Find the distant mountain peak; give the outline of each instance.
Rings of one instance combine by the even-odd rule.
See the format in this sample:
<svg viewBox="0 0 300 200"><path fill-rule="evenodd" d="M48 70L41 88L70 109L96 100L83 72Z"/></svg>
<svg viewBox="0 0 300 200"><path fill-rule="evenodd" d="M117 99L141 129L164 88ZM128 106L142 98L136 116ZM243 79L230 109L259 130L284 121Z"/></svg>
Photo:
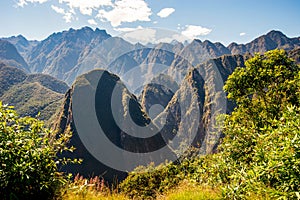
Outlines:
<svg viewBox="0 0 300 200"><path fill-rule="evenodd" d="M10 37L10 38L15 39L17 38L21 40L26 40L27 42L27 40L23 35L19 34L20 35Z"/></svg>
<svg viewBox="0 0 300 200"><path fill-rule="evenodd" d="M232 54L239 54L243 55L247 52L253 54L257 52L264 53L264 52L278 48L281 49L290 50L295 48L300 47L300 40L296 38L290 38L288 37L280 31L276 30L272 30L266 34L261 36L246 44L241 44L231 43L228 47Z"/></svg>
<svg viewBox="0 0 300 200"><path fill-rule="evenodd" d="M206 40L202 43L208 45L212 45L214 43L210 42L212 41Z"/></svg>
<svg viewBox="0 0 300 200"><path fill-rule="evenodd" d="M79 29L75 29L71 28L68 30L56 33L54 33L40 43L32 49L31 53L28 58L28 62L31 67L32 72L39 73L46 73L50 74L59 79L65 80L67 72L71 71L78 63L81 55L85 50L92 45L96 46L105 40L111 37L106 31L98 29L93 30L92 28L86 26Z"/></svg>
<svg viewBox="0 0 300 200"><path fill-rule="evenodd" d="M195 39L191 42L194 43L201 43L203 42L199 39Z"/></svg>
<svg viewBox="0 0 300 200"><path fill-rule="evenodd" d="M266 36L275 37L273 36L286 37L287 39L287 36L280 31L276 30L272 30L266 34Z"/></svg>
<svg viewBox="0 0 300 200"><path fill-rule="evenodd" d="M1 61L9 66L13 66L26 71L27 72L29 72L30 71L28 66L24 59L23 58L19 53L15 46L11 43L9 41L0 39L0 59Z"/></svg>

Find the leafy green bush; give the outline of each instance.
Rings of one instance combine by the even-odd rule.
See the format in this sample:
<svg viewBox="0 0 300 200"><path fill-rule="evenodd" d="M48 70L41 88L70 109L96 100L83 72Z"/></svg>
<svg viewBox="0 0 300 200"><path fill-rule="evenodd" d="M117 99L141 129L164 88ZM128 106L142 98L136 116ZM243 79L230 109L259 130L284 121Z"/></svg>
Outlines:
<svg viewBox="0 0 300 200"><path fill-rule="evenodd" d="M225 137L222 142L221 147L222 160L228 159L225 165L228 169L235 165L235 170L230 170L229 180L224 190L226 197L231 198L246 198L249 194L254 192L263 196L287 198L299 198L300 172L300 136L300 114L300 67L294 64L292 60L288 58L284 50L275 50L267 52L263 55L258 55L247 61L245 68L237 68L233 74L229 77L224 88L228 93L228 98L237 102L237 107L232 114L226 117L224 128Z"/></svg>
<svg viewBox="0 0 300 200"><path fill-rule="evenodd" d="M62 135L58 137L53 131L44 127L43 122L29 117L19 118L14 110L10 106L4 105L0 102L0 179L0 196L4 199L46 199L54 197L59 188L66 180L62 173L58 172L58 164L63 164L71 160L63 158L59 159L56 155L64 150L71 151L74 149L66 147L66 144L70 138L71 134Z"/></svg>
<svg viewBox="0 0 300 200"><path fill-rule="evenodd" d="M254 193L276 198L299 198L300 187L300 113L300 108L288 107L282 114L279 120L275 119L268 121L272 125L267 125L258 131L254 131L250 129L247 133L243 128L239 129L241 135L251 134L252 145L251 146L251 153L241 155L237 159L235 151L228 150L224 150L223 155L223 160L226 156L231 157L225 168L236 166L229 176L229 180L224 191L227 197L232 198L246 198L250 193ZM237 140L226 138L221 147L225 148L228 146L237 146L242 147L240 151L244 151L242 145L239 140ZM235 133L239 132L237 127Z"/></svg>

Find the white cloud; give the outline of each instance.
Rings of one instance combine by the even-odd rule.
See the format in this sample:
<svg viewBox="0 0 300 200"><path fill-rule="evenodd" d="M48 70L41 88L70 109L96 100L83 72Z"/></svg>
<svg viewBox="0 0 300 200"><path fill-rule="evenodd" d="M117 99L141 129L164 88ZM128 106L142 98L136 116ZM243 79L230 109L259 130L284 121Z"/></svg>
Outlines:
<svg viewBox="0 0 300 200"><path fill-rule="evenodd" d="M122 28L114 28L114 30L121 32L129 32L137 30L140 30L144 28L141 26L139 26L135 28L126 27Z"/></svg>
<svg viewBox="0 0 300 200"><path fill-rule="evenodd" d="M41 4L46 2L50 0L20 0L17 2L17 6L24 7L24 5L27 5L29 3L40 3Z"/></svg>
<svg viewBox="0 0 300 200"><path fill-rule="evenodd" d="M151 9L145 1L146 0L83 0L17 0L17 6L23 7L30 3L44 3L50 1L55 1L62 5L63 9L53 5L50 7L56 12L63 15L63 18L68 22L78 18L75 16L77 9L82 15L94 16L94 14L102 21L109 21L114 28L120 25L124 22L147 21L151 21L149 17L152 15Z"/></svg>
<svg viewBox="0 0 300 200"><path fill-rule="evenodd" d="M62 8L56 7L58 6L51 5L51 8L56 12L60 14L65 14L65 10Z"/></svg>
<svg viewBox="0 0 300 200"><path fill-rule="evenodd" d="M212 30L201 26L191 25L186 25L186 29L181 32L184 35L191 38L195 38L201 36L208 35Z"/></svg>
<svg viewBox="0 0 300 200"><path fill-rule="evenodd" d="M157 21L153 21L153 24L157 24L159 22Z"/></svg>
<svg viewBox="0 0 300 200"><path fill-rule="evenodd" d="M64 18L65 22L70 23L74 18L72 13L70 12L66 12L64 16L63 15L63 20Z"/></svg>
<svg viewBox="0 0 300 200"><path fill-rule="evenodd" d="M134 31L130 32L127 32L121 35L121 37L128 41L132 43L136 43L138 42L144 44L150 43L154 43L156 40L156 30L149 28L141 28L143 29L138 29Z"/></svg>
<svg viewBox="0 0 300 200"><path fill-rule="evenodd" d="M165 8L161 10L156 14L160 17L163 18L169 17L167 16L171 15L174 11L175 13L175 9L173 8Z"/></svg>
<svg viewBox="0 0 300 200"><path fill-rule="evenodd" d="M97 10L101 9L106 6L112 6L112 0L57 0L59 4L64 4L69 8L67 12L65 10L65 13L68 13L63 17L66 19L75 18L72 16L71 18L72 13L76 14L74 10L77 9L79 10L81 14L91 16L93 12L93 10ZM51 0L19 0L17 4L19 6L23 7L29 3L44 3Z"/></svg>
<svg viewBox="0 0 300 200"><path fill-rule="evenodd" d="M88 22L90 25L97 25L97 22L93 19L89 19Z"/></svg>
<svg viewBox="0 0 300 200"><path fill-rule="evenodd" d="M134 0L136 1L128 0L118 0L113 4L112 9L108 11L104 9L99 10L97 17L103 20L109 21L113 27L116 27L120 25L124 22L146 21L150 21L149 17L152 13L151 9L148 7L147 3L143 0Z"/></svg>
<svg viewBox="0 0 300 200"><path fill-rule="evenodd" d="M164 42L165 43L170 43L174 41L183 42L187 41L190 39L188 38L187 37L183 35L178 33L179 34L175 34L171 35L168 37L161 38L156 41L156 43Z"/></svg>
<svg viewBox="0 0 300 200"><path fill-rule="evenodd" d="M75 14L74 10L65 11L64 9L53 5L51 5L51 8L56 12L59 14L63 15L63 19L68 23L70 23L74 17L73 15Z"/></svg>
<svg viewBox="0 0 300 200"><path fill-rule="evenodd" d="M242 32L238 35L243 36L247 34L244 32Z"/></svg>
<svg viewBox="0 0 300 200"><path fill-rule="evenodd" d="M153 44L157 44L161 42L164 42L169 43L175 40L179 42L189 41L189 38L182 34L178 32L173 31L164 29L152 28L145 28L141 26L139 26L135 28L115 28L114 30L121 32L119 36L130 42L134 44L138 42L142 44L152 43Z"/></svg>
<svg viewBox="0 0 300 200"><path fill-rule="evenodd" d="M66 3L69 7L71 9L79 9L80 13L81 13L84 15L92 15L93 10L99 9L104 6L112 6L112 4L111 0L59 0L59 3L64 4L62 3Z"/></svg>

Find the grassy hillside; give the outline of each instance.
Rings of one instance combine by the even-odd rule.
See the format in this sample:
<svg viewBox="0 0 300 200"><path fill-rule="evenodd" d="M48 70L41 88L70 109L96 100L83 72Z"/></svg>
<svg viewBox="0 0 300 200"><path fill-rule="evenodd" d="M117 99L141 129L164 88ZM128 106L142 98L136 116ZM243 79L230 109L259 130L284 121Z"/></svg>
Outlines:
<svg viewBox="0 0 300 200"><path fill-rule="evenodd" d="M45 120L49 119L56 111L58 105L60 105L64 95L53 91L43 86L37 82L27 83L18 84L13 86L1 96L1 100L5 103L15 106L18 113L22 116L37 116L40 111L39 118Z"/></svg>
<svg viewBox="0 0 300 200"><path fill-rule="evenodd" d="M2 96L10 87L19 83L20 83L25 80L27 76L25 72L17 68L13 67L6 66L5 64L1 63L0 64L0 96Z"/></svg>
<svg viewBox="0 0 300 200"><path fill-rule="evenodd" d="M32 116L34 117L40 112L39 118L43 120L48 120L55 114L57 110L61 105L64 94L68 88L67 84L48 75L40 74L26 74L24 71L14 67L7 66L4 64L0 64L0 99L3 103L11 105L16 107L16 111L22 116Z"/></svg>

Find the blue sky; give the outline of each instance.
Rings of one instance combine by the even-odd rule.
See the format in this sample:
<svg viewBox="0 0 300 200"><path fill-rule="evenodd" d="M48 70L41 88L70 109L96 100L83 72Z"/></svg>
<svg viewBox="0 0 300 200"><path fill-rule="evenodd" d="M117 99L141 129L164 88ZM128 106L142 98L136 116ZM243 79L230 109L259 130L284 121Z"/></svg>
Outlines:
<svg viewBox="0 0 300 200"><path fill-rule="evenodd" d="M175 31L193 38L198 38L202 40L208 39L214 42L221 42L227 46L230 42L244 43L248 42L260 35L264 34L271 30L279 30L291 37L300 36L300 1L296 0L254 0L252 1L236 0L125 0L20 0L0 0L0 15L1 19L0 24L0 37L4 37L21 34L30 39L42 40L52 33L73 28L80 28L84 26L89 26L93 28L106 29L109 34L116 35L131 30L153 27Z"/></svg>

